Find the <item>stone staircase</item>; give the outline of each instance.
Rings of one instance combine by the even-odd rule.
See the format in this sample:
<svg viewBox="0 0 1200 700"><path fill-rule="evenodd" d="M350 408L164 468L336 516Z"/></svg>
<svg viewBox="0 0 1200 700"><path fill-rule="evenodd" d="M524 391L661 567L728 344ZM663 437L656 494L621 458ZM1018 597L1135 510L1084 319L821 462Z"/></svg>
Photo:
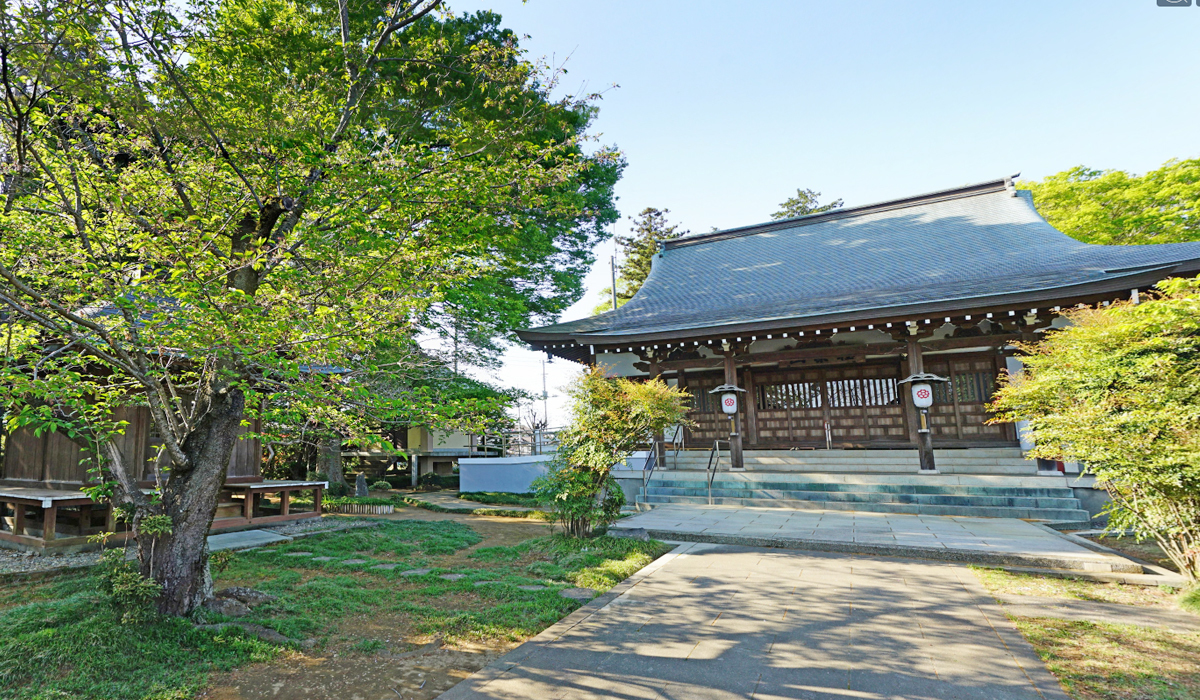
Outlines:
<svg viewBox="0 0 1200 700"><path fill-rule="evenodd" d="M708 504L952 516L995 517L1042 521L1061 528L1089 526L1090 518L1063 476L1038 476L1035 464L1022 459L1018 449L999 448L976 450L938 450L935 454L939 474L919 474L915 451L747 451L744 471L730 472L726 457L708 489L707 452L681 453L678 460L666 459L667 468L655 471L649 484L638 493L637 506L644 509L660 504Z"/></svg>

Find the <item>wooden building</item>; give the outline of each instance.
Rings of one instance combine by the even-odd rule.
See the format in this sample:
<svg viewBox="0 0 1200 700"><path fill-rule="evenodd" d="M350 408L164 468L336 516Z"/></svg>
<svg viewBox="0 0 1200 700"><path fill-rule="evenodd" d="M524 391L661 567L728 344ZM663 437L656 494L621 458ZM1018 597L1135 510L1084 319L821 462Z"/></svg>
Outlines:
<svg viewBox="0 0 1200 700"><path fill-rule="evenodd" d="M1087 245L1065 236L1038 215L1028 191L1018 191L1007 178L881 203L680 238L664 244L642 289L623 307L601 315L519 332L525 342L556 357L603 366L616 376L658 376L692 391L694 402L686 446L706 450L730 435L730 424L708 391L721 384L734 384L746 390L736 419L747 470L766 470L771 462L809 471L916 472L917 413L898 381L915 372L930 372L951 380L938 386L930 417L934 444L944 452L940 472L1037 476L1037 464L1022 459L1020 426L989 424L986 407L1001 372L1021 366L1011 343L1035 340L1043 330L1066 323L1059 312L1080 304L1095 305L1133 298L1166 277L1200 272L1200 243L1129 246Z"/></svg>
<svg viewBox="0 0 1200 700"><path fill-rule="evenodd" d="M0 481L0 547L40 550L72 551L87 547L87 537L101 532L116 532L117 542L127 537L122 524L114 522L111 505L95 503L80 489L89 482L89 455L77 444L58 432L47 432L39 436L27 429L19 429L7 437ZM265 480L261 474L262 448L259 438L243 437L236 445L227 468L225 485L212 527L213 532L243 529L265 524L319 516L325 482ZM155 483L156 459L161 442L157 437L147 408L122 408L117 418L128 423L117 447L130 463L143 465L139 483L149 490ZM303 505L294 504L292 496L298 492L313 492Z"/></svg>

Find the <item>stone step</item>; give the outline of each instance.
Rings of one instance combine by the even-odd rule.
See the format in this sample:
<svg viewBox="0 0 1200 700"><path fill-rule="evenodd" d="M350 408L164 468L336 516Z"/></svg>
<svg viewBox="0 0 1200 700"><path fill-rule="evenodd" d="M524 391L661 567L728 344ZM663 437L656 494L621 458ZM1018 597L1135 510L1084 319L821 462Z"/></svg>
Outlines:
<svg viewBox="0 0 1200 700"><path fill-rule="evenodd" d="M945 495L968 497L1006 497L1075 499L1074 491L1068 488L1044 488L1020 486L988 486L945 484L858 484L789 481L734 481L722 479L714 479L713 488L744 491L800 491L804 492ZM707 480L678 480L666 478L653 480L648 484L651 489L658 488L707 489Z"/></svg>
<svg viewBox="0 0 1200 700"><path fill-rule="evenodd" d="M879 484L926 486L1020 487L1029 488L1068 488L1068 479L1061 474L1045 475L1012 476L985 474L883 474L868 472L771 471L731 471L723 469L716 472L715 479L732 482L763 483L767 482L798 483L835 483L864 485ZM652 481L670 480L677 481L708 481L708 473L705 469L685 470L659 469L650 476Z"/></svg>
<svg viewBox="0 0 1200 700"><path fill-rule="evenodd" d="M831 510L971 517L1015 518L1029 520L1042 520L1077 523L1082 526L1091 521L1087 513L1081 509L1037 509L920 504L880 503L852 503L833 501L824 501L714 497L711 501L712 505L732 505L762 507L776 507L803 510ZM702 505L710 503L706 496L651 496L642 495L638 501L651 506L658 504L691 504Z"/></svg>
<svg viewBox="0 0 1200 700"><path fill-rule="evenodd" d="M1079 502L1073 497L1047 497L1025 496L933 494L925 493L891 493L872 491L841 492L793 490L723 488L721 484L715 484L711 492L713 497L773 500L798 500L828 502L920 504L984 507L1079 510ZM709 491L704 487L675 487L651 487L645 490L646 496L684 496L707 497Z"/></svg>

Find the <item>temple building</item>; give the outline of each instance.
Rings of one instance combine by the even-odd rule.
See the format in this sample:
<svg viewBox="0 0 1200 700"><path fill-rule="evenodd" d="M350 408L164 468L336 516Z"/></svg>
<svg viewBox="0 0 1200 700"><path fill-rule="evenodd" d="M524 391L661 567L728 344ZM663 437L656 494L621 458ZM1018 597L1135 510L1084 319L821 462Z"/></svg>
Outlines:
<svg viewBox="0 0 1200 700"><path fill-rule="evenodd" d="M1012 177L880 203L669 240L655 257L651 273L634 298L614 312L519 332L528 345L558 357L605 367L613 376L658 376L693 393L692 425L676 440L688 449L662 460L637 497L640 502L747 502L954 515L1002 515L1055 522L1079 521L1085 509L1070 465L1025 460L1022 453L1031 446L1016 425L988 423L987 405L1001 372L1021 367L1013 342L1034 341L1047 329L1067 324L1059 313L1071 307L1135 299L1163 278L1200 273L1200 243L1116 246L1083 244L1056 230L1037 213L1029 192L1015 189ZM901 379L927 372L950 381L936 383L927 422L937 456L937 471L918 475L918 412ZM732 471L704 490L687 473L704 471L715 440L731 440ZM711 389L730 384L744 390L733 422L722 413Z"/></svg>

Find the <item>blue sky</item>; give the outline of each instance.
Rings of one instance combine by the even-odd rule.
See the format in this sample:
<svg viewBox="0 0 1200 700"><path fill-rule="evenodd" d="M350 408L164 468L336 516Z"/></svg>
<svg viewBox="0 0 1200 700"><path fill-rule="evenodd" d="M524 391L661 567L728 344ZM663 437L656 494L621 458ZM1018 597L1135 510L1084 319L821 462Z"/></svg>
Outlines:
<svg viewBox="0 0 1200 700"><path fill-rule="evenodd" d="M630 165L616 191L625 218L648 206L671 209L671 219L696 232L764 221L797 188L812 188L851 206L1019 173L1034 179L1078 165L1143 172L1171 158L1200 155L1200 7L1157 7L1156 0L852 1L727 2L527 0L451 1L455 12L493 9L523 40L530 55L566 65L563 90L604 92L593 133L623 151ZM541 392L541 355L515 348L494 380ZM588 296L563 318L586 316L607 284L611 242L598 250L601 260L588 279ZM577 367L558 359L548 368L552 424L566 420L558 391Z"/></svg>

